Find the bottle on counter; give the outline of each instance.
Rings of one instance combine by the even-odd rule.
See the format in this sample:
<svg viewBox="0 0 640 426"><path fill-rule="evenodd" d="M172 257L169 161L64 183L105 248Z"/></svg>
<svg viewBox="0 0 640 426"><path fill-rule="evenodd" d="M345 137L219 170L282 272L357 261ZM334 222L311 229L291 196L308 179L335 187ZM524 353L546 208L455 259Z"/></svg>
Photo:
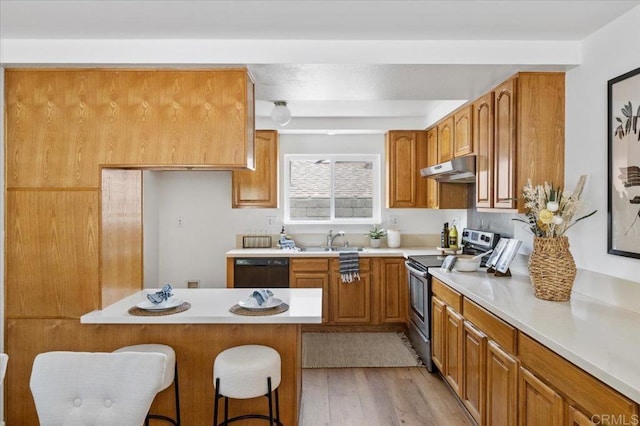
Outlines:
<svg viewBox="0 0 640 426"><path fill-rule="evenodd" d="M452 223L452 226L449 232L449 245L448 243L449 248L454 249L458 249L458 234L457 229L455 225L455 219Z"/></svg>
<svg viewBox="0 0 640 426"><path fill-rule="evenodd" d="M448 226L448 222L446 222L445 221L443 230L441 233L441 248L448 248L449 246L449 238L450 232Z"/></svg>
<svg viewBox="0 0 640 426"><path fill-rule="evenodd" d="M285 231L285 227L283 226L282 226L280 234L280 238L279 241L282 242L286 241L287 240L287 236Z"/></svg>

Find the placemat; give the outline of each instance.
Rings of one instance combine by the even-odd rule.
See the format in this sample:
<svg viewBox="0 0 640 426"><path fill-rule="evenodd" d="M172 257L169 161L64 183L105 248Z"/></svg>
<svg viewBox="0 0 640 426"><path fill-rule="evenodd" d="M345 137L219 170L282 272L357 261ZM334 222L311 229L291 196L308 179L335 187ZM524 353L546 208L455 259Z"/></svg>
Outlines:
<svg viewBox="0 0 640 426"><path fill-rule="evenodd" d="M235 314L247 316L265 316L278 314L287 311L289 308L289 304L283 303L278 306L270 309L262 310L250 310L242 307L236 304L229 309L230 312Z"/></svg>
<svg viewBox="0 0 640 426"><path fill-rule="evenodd" d="M135 316L162 316L174 314L186 311L192 306L189 302L183 302L182 304L170 309L164 310L156 310L154 311L141 309L136 306L134 306L128 310L128 313Z"/></svg>

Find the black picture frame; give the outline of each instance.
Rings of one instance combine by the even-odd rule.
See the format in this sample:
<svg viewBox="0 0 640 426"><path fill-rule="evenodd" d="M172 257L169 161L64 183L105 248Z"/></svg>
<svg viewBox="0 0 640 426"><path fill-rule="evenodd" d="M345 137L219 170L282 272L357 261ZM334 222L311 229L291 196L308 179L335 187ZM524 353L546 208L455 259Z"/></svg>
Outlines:
<svg viewBox="0 0 640 426"><path fill-rule="evenodd" d="M640 258L640 67L608 81L608 197L607 207L608 232L608 243L607 252L610 254L634 258Z"/></svg>

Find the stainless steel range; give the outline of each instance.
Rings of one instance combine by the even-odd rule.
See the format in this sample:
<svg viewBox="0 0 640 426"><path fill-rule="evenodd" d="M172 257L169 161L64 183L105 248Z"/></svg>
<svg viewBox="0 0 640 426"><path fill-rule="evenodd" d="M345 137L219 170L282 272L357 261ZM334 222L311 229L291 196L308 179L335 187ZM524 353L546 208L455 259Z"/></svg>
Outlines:
<svg viewBox="0 0 640 426"><path fill-rule="evenodd" d="M431 286L431 276L429 273L429 268L439 268L444 260L444 256L434 255L422 255L418 256L409 256L405 263L407 271L409 290L410 311L409 330L409 338L413 346L418 354L422 359L428 371L433 372L433 367L431 356L431 331L430 327L431 309L431 297L432 293Z"/></svg>
<svg viewBox="0 0 640 426"><path fill-rule="evenodd" d="M428 371L433 372L433 365L431 357L431 337L432 333L430 321L431 315L432 278L429 272L430 268L439 268L446 256L434 255L420 255L416 256L409 256L405 263L407 271L409 290L410 311L409 330L409 338L417 353L423 360ZM464 228L462 234L463 254L478 254L494 248L501 236L492 232ZM482 260L482 266L489 256L485 256Z"/></svg>

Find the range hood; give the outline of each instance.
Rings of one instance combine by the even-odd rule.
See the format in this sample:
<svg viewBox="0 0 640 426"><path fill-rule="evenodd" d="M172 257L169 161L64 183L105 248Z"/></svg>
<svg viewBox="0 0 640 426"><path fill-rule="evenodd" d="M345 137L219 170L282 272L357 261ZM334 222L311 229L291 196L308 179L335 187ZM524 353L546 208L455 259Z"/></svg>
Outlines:
<svg viewBox="0 0 640 426"><path fill-rule="evenodd" d="M439 182L460 183L472 183L476 181L475 168L475 156L471 155L453 159L453 160L421 169L421 176L423 177L432 178Z"/></svg>

